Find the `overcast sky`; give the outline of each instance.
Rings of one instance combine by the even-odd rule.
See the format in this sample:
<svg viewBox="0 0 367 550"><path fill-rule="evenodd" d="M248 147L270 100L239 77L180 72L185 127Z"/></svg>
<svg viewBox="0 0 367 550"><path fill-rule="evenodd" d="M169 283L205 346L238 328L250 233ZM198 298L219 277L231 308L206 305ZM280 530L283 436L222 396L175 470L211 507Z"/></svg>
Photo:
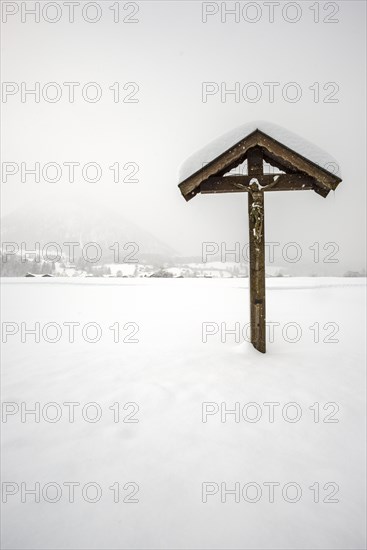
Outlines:
<svg viewBox="0 0 367 550"><path fill-rule="evenodd" d="M305 244L338 242L344 262L356 270L364 265L366 168L365 161L365 1L320 2L318 15L312 2L297 2L284 10L285 2L276 3L272 23L267 2L257 2L244 11L245 2L240 3L240 20L221 11L235 6L235 2L202 4L194 1L170 2L140 1L137 14L134 4L120 3L120 22L114 23L115 12L110 9L114 2L99 2L101 19L94 24L84 20L81 14L82 1L75 8L74 23L69 22L68 6L59 1L59 14L51 5L36 24L30 14L22 24L22 9L34 7L35 2L2 2L3 6L13 4L20 9L3 24L2 49L2 80L31 88L39 81L41 89L39 104L30 94L22 104L20 90L2 103L2 161L28 164L58 162L99 163L104 174L98 183L83 182L80 168L76 168L74 184L69 182L66 166L61 181L36 184L30 175L21 183L19 173L2 184L2 209L3 215L23 204L37 203L45 209L64 208L68 201L81 202L86 197L119 209L122 216L149 230L182 254L200 254L202 241L247 242L247 195L198 196L186 204L177 187L179 166L188 156L221 134L251 120L262 119L279 124L315 143L336 158L341 166L343 181L335 192L324 199L312 192L274 193L266 195L266 239L283 243L295 241ZM114 183L110 165L137 163L139 182ZM81 87L95 81L103 92L100 101L91 103L82 98ZM47 82L57 82L63 91L60 100L53 103L43 99L42 90ZM111 85L120 82L120 96L139 100L133 103L114 102ZM220 90L234 88L237 81L242 92L238 101L233 94L221 97ZM70 103L65 82L78 82L74 103ZM203 82L212 82L214 93L202 101ZM274 101L269 101L269 82L279 82L274 88ZM91 19L97 14L92 5L85 14ZM46 97L52 98L55 89L45 87ZM203 22L203 11L216 11ZM133 170L135 165L128 165L123 175ZM136 23L123 22L122 18L135 19ZM295 93L302 94L299 100L292 102ZM59 16L60 20L54 23L46 21ZM85 91L93 96L94 88Z"/></svg>

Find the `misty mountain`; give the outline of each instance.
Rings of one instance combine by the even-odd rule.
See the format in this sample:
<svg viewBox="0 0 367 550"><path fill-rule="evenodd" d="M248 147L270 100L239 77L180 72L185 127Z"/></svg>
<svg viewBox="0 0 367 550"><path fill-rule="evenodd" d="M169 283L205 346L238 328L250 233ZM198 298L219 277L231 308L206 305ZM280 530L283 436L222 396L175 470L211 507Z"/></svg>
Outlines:
<svg viewBox="0 0 367 550"><path fill-rule="evenodd" d="M2 242L15 242L20 248L20 243L25 242L27 250L34 250L37 242L43 247L49 243L57 243L64 253L69 249L64 243L78 242L79 246L75 247L75 258L81 257L86 249L86 245L92 242L98 244L102 252L101 262L111 262L116 261L113 250L108 250L112 247L117 250L115 243L119 243L120 261L123 262L125 257L135 250L134 257L141 261L166 261L176 254L174 250L147 231L128 220L115 208L106 206L103 202L97 203L89 198L84 198L82 202L57 202L50 208L35 202L26 206L22 206L6 216L2 220ZM51 253L56 248L49 247ZM95 254L91 248L90 256Z"/></svg>

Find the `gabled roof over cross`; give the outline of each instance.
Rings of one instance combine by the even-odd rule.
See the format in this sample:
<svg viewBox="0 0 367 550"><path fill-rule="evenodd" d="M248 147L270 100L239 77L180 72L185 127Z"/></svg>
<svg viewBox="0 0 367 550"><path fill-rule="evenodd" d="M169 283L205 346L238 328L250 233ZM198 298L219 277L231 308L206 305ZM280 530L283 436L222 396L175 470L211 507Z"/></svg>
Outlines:
<svg viewBox="0 0 367 550"><path fill-rule="evenodd" d="M185 162L181 169L179 187L184 198L188 201L198 193L233 192L243 191L250 181L250 176L223 176L247 160L249 150L255 147L261 149L264 161L286 173L279 175L266 174L257 179L261 186L272 184L269 191L294 190L302 190L311 189L325 198L341 182L340 171L337 162L328 154L302 138L276 125L265 122L258 121L241 126L219 138L200 151L196 153Z"/></svg>

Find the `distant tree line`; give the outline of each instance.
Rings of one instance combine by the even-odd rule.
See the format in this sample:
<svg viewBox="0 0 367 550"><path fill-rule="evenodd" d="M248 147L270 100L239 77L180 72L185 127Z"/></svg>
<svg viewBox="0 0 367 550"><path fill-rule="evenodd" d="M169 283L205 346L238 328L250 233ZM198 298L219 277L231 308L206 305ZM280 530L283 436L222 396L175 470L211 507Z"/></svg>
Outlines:
<svg viewBox="0 0 367 550"><path fill-rule="evenodd" d="M1 254L0 269L0 276L5 277L16 277L25 276L29 272L36 274L52 274L54 267L53 262L48 262L42 261L40 262L35 259L31 260L21 261L21 257L13 255L7 257Z"/></svg>

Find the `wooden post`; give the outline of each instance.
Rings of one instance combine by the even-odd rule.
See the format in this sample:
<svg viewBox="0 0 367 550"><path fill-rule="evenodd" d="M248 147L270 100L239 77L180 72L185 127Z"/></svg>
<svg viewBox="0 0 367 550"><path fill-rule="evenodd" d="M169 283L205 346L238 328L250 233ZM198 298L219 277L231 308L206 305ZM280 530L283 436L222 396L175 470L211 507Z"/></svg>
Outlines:
<svg viewBox="0 0 367 550"><path fill-rule="evenodd" d="M264 218L264 193L260 188L256 182L250 184L248 195L249 237L250 269L249 275L250 299L251 341L254 347L262 353L266 353L266 327L265 292L265 241ZM263 157L262 150L258 147L254 147L248 151L248 174L254 178L263 175Z"/></svg>

